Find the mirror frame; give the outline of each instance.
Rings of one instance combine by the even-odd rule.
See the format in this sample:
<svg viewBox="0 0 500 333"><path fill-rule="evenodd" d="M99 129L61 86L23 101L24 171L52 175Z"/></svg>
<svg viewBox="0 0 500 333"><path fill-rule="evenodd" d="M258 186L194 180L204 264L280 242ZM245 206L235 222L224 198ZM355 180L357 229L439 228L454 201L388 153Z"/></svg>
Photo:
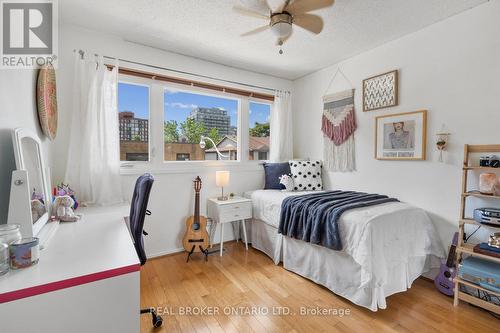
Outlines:
<svg viewBox="0 0 500 333"><path fill-rule="evenodd" d="M36 236L49 220L51 215L52 203L51 187L49 180L48 171L45 166L44 156L43 154L42 143L37 134L32 130L25 128L15 128L12 133L13 144L16 166L17 170L23 170L27 172L23 156L22 139L27 138L33 140L36 146L40 169L42 180L41 178L42 185L44 189L43 193L45 198L46 213L36 221L32 221L33 236ZM31 188L29 182L29 175L28 177L28 182L30 194L31 199ZM31 208L31 202L29 206Z"/></svg>

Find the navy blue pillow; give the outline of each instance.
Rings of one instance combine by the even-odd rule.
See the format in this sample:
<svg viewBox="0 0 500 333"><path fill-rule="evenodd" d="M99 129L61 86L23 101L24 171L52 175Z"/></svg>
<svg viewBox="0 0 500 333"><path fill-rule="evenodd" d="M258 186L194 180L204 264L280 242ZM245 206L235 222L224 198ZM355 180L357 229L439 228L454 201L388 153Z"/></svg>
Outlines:
<svg viewBox="0 0 500 333"><path fill-rule="evenodd" d="M285 186L280 183L279 177L283 175L290 175L291 173L290 166L288 162L282 163L264 163L265 179L265 190L270 189L275 189L280 190L285 189Z"/></svg>

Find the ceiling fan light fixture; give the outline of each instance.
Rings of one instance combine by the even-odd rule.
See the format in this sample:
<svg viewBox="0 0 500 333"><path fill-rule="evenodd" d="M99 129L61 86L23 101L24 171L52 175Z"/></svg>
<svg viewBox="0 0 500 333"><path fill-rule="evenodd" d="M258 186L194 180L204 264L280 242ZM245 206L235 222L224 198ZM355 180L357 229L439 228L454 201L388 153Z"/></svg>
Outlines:
<svg viewBox="0 0 500 333"><path fill-rule="evenodd" d="M280 22L278 23L277 23L271 27L271 30L276 37L280 38L284 38L290 35L290 34L292 30L292 25L288 23Z"/></svg>
<svg viewBox="0 0 500 333"><path fill-rule="evenodd" d="M281 39L289 36L292 32L292 17L290 14L286 13L279 13L281 14L276 14L271 17L271 22L270 24L272 33L277 37Z"/></svg>

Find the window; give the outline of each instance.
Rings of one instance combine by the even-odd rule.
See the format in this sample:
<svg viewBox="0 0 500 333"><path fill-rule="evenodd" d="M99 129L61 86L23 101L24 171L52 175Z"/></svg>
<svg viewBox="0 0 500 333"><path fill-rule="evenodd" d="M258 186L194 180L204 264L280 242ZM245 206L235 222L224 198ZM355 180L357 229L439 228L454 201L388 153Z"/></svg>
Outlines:
<svg viewBox="0 0 500 333"><path fill-rule="evenodd" d="M129 75L121 74L118 86L118 100L120 147L120 155L124 168L128 168L150 170L152 164L157 169L178 170L188 166L182 162L194 165L200 161L224 160L229 163L265 160L269 159L269 148L270 130L269 121L272 104L265 99L264 95L249 97L228 91L215 91L201 86L188 86L169 81ZM204 149L200 146L201 136L206 137ZM222 155L217 154L216 147Z"/></svg>
<svg viewBox="0 0 500 333"><path fill-rule="evenodd" d="M123 161L149 161L149 87L140 85L120 82L118 85L118 100L119 122L120 144L120 159Z"/></svg>
<svg viewBox="0 0 500 333"><path fill-rule="evenodd" d="M148 159L148 154L146 153L134 153L126 152L126 161L147 161Z"/></svg>
<svg viewBox="0 0 500 333"><path fill-rule="evenodd" d="M175 90L166 88L164 94L164 161L187 160L215 160L220 159L212 142L207 139L205 150L200 147L201 136L206 136L212 140L222 154L229 157L224 160L237 160L238 136L238 112L239 104L238 100L224 97ZM178 157L187 156L187 159Z"/></svg>
<svg viewBox="0 0 500 333"><path fill-rule="evenodd" d="M178 153L176 156L176 160L179 161L189 161L190 159L190 154L184 153Z"/></svg>
<svg viewBox="0 0 500 333"><path fill-rule="evenodd" d="M271 104L252 102L249 103L249 151L248 160L266 160L269 158L270 138L270 124Z"/></svg>

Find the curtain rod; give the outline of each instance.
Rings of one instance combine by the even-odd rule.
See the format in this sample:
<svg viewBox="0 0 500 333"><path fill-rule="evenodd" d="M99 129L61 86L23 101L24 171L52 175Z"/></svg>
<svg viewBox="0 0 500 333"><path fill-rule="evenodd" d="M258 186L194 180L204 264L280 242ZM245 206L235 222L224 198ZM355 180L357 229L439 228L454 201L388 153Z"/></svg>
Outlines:
<svg viewBox="0 0 500 333"><path fill-rule="evenodd" d="M104 58L112 60L116 60L129 63L148 67L177 73L182 74L208 79L215 80L228 83L254 88L275 92L280 89L276 89L254 85L230 80L222 79L210 76L183 71L154 65L139 62L130 60L103 55L103 59ZM73 52L77 52L83 57L85 51L79 50L74 49ZM99 56L98 54L94 54L95 56Z"/></svg>

